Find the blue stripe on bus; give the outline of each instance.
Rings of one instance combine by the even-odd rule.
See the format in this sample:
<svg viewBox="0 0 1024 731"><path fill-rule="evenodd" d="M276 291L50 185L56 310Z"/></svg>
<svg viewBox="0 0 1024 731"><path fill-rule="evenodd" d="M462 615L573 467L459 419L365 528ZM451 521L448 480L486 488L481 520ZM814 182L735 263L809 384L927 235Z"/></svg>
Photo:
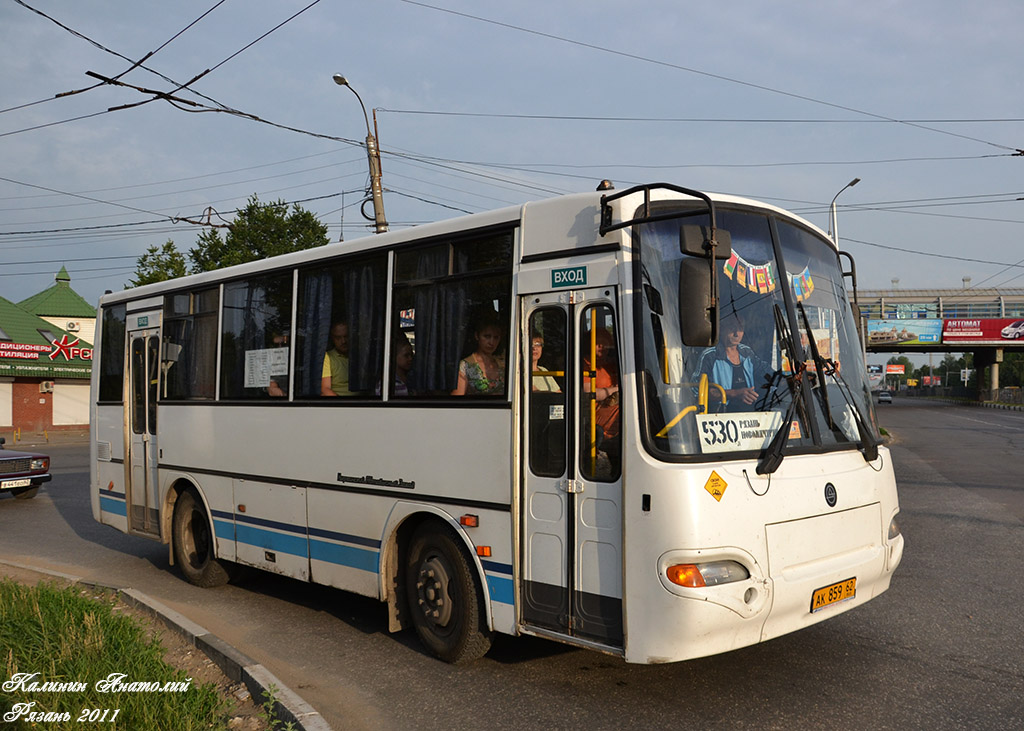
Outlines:
<svg viewBox="0 0 1024 731"><path fill-rule="evenodd" d="M367 538L360 536L311 527L307 530L310 536L315 536L341 542L351 543L377 549L381 547L381 541L378 539Z"/></svg>
<svg viewBox="0 0 1024 731"><path fill-rule="evenodd" d="M513 583L511 579L493 576L488 574L486 578L491 600L495 602L512 605L514 601Z"/></svg>
<svg viewBox="0 0 1024 731"><path fill-rule="evenodd" d="M310 558L366 571L376 574L378 569L379 557L379 551L369 551L364 549L316 540L310 540Z"/></svg>
<svg viewBox="0 0 1024 731"><path fill-rule="evenodd" d="M127 516L126 503L122 500L117 500L100 496L101 511L121 516Z"/></svg>
<svg viewBox="0 0 1024 731"><path fill-rule="evenodd" d="M295 536L278 533L236 522L235 528L237 541L246 544L266 549L303 557L308 557L308 543L306 539Z"/></svg>
<svg viewBox="0 0 1024 731"><path fill-rule="evenodd" d="M213 521L215 534L218 538L231 541L235 540L235 527L233 521L218 520L216 519Z"/></svg>
<svg viewBox="0 0 1024 731"><path fill-rule="evenodd" d="M512 566L509 564L505 564L492 561L481 560L481 564L485 571L490 571L492 572L506 574L510 576L512 575Z"/></svg>
<svg viewBox="0 0 1024 731"><path fill-rule="evenodd" d="M306 530L301 526L220 511L211 511L217 518L224 517L230 520L214 519L214 529L218 538L237 541L241 543L374 573L378 572L379 550L367 550L359 547L275 532L258 526L274 527L295 534L305 535ZM514 604L514 590L512 579L487 573L485 577L491 599L496 602L510 605ZM380 549L380 540L309 527L307 534ZM480 561L485 571L512 576L512 565L491 561ZM126 515L122 502L120 514ZM118 504L111 502L115 508Z"/></svg>
<svg viewBox="0 0 1024 731"><path fill-rule="evenodd" d="M236 513L234 516L236 523L245 523L299 534L306 535L307 531L305 526L270 520Z"/></svg>

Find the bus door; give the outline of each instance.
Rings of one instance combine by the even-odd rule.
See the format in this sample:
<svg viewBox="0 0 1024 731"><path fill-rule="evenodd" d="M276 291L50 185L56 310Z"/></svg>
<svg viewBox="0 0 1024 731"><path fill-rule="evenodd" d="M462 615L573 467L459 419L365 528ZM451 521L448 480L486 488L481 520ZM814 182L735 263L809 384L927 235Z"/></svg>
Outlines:
<svg viewBox="0 0 1024 731"><path fill-rule="evenodd" d="M128 483L126 494L129 532L159 537L159 510L157 474L158 453L157 446L157 401L160 361L160 311L129 316L129 329L127 341L128 355L129 398L125 400L128 453Z"/></svg>
<svg viewBox="0 0 1024 731"><path fill-rule="evenodd" d="M619 362L613 288L535 295L523 298L523 359L524 367L522 532L522 621L527 625L614 647L623 645L622 602L622 513L620 416L618 409Z"/></svg>

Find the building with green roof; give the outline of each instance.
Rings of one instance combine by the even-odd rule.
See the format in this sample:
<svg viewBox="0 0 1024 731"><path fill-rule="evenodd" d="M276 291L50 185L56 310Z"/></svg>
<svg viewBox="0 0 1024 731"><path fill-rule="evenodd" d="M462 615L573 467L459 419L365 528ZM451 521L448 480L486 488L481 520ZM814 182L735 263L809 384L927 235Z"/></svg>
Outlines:
<svg viewBox="0 0 1024 731"><path fill-rule="evenodd" d="M81 429L89 424L88 407L96 310L72 289L67 271L62 267L53 286L18 303L0 297L0 432L9 428L13 434L66 429Z"/></svg>
<svg viewBox="0 0 1024 731"><path fill-rule="evenodd" d="M71 288L71 278L64 266L56 276L54 285L19 302L18 306L25 311L47 320L51 325L76 334L83 340L90 343L94 342L96 306L91 304Z"/></svg>

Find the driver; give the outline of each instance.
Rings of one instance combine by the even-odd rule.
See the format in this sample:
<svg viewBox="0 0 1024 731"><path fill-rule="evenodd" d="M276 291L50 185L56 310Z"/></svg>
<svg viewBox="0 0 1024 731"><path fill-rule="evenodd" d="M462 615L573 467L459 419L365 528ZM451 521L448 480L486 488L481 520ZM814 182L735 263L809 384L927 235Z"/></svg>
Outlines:
<svg viewBox="0 0 1024 731"><path fill-rule="evenodd" d="M699 382L701 375L706 375L709 381L724 388L726 398L725 410L730 412L750 411L759 397L758 387L773 370L770 365L758 356L753 349L742 343L744 332L744 322L741 316L734 312L723 317L721 323L721 335L718 345L707 349L701 354L692 381ZM722 394L716 389L711 389L709 396L720 399Z"/></svg>

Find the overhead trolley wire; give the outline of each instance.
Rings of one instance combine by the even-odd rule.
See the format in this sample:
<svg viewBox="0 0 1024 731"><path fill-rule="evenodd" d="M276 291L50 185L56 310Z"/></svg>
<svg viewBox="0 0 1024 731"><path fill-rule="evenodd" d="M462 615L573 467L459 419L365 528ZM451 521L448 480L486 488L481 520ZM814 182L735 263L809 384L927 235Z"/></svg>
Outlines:
<svg viewBox="0 0 1024 731"><path fill-rule="evenodd" d="M404 3L476 21L573 45L604 53L690 73L804 101L881 120L904 125L940 134L959 138L1010 151L1018 155L1024 156L1024 149L998 143L913 122L903 121L892 117L863 110L857 108L743 80L641 55L614 49L480 16L433 5L417 0L400 0Z"/></svg>

